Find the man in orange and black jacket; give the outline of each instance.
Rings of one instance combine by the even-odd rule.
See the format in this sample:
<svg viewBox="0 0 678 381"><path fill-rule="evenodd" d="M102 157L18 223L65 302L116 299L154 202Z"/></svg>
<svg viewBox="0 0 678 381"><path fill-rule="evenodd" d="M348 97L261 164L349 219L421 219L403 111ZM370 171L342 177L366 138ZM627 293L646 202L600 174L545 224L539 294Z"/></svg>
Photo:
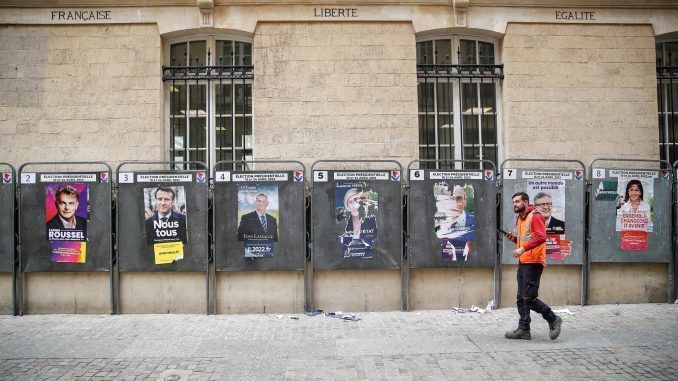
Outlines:
<svg viewBox="0 0 678 381"><path fill-rule="evenodd" d="M505 234L506 238L515 243L517 248L513 252L513 257L518 258L519 262L517 273L517 308L520 315L519 325L517 330L506 332L505 338L531 340L530 325L530 309L540 314L549 324L549 338L554 341L559 335L561 330L562 319L555 314L548 305L538 299L538 292L541 274L546 264L546 228L544 219L534 206L529 204L529 196L523 192L518 192L512 196L514 212L517 213L516 226L517 237L509 233Z"/></svg>

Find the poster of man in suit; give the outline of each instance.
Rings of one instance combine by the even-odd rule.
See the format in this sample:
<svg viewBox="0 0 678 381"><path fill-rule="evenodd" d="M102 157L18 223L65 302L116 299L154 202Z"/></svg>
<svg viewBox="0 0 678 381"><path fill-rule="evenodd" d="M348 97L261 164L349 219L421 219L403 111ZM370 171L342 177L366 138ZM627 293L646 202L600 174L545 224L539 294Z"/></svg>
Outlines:
<svg viewBox="0 0 678 381"><path fill-rule="evenodd" d="M238 185L238 223L237 240L243 242L244 258L258 258L273 257L275 253L275 242L278 242L278 222L280 217L279 208L278 185L271 183L244 183Z"/></svg>
<svg viewBox="0 0 678 381"><path fill-rule="evenodd" d="M89 218L89 196L87 183L47 183L45 187L45 207L46 237L51 243L52 248L51 257L51 262L80 263L85 263L86 258L87 225Z"/></svg>
<svg viewBox="0 0 678 381"><path fill-rule="evenodd" d="M471 246L474 242L475 228L474 203L475 199L473 185L456 183L449 181L442 181L434 184L433 192L436 202L436 211L434 217L434 225L437 238L440 239L442 261L467 261L471 252Z"/></svg>
<svg viewBox="0 0 678 381"><path fill-rule="evenodd" d="M184 186L163 186L151 188L144 188L144 213L147 244L154 246L155 264L166 264L183 259L183 246L187 241L187 226L185 210L186 198Z"/></svg>
<svg viewBox="0 0 678 381"><path fill-rule="evenodd" d="M538 212L543 216L546 226L546 254L552 260L561 261L571 253L571 242L566 237L566 228L565 213L566 203L565 180L559 179L536 179L527 181L527 194Z"/></svg>

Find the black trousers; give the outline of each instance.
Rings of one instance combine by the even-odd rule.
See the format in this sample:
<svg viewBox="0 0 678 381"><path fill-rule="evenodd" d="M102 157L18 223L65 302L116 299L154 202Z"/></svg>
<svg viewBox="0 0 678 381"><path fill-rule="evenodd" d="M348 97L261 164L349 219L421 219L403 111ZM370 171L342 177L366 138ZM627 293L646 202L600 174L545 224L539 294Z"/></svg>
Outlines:
<svg viewBox="0 0 678 381"><path fill-rule="evenodd" d="M517 283L518 287L517 296L517 308L520 315L519 328L523 330L530 330L530 309L542 315L542 317L550 323L554 321L556 317L549 306L537 298L541 274L543 270L543 266L538 263L521 264L518 265L517 276Z"/></svg>

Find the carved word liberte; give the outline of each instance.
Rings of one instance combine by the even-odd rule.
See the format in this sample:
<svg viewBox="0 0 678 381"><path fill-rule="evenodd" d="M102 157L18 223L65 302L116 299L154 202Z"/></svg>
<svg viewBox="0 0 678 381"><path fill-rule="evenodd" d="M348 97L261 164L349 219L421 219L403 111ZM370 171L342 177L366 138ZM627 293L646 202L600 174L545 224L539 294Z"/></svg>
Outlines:
<svg viewBox="0 0 678 381"><path fill-rule="evenodd" d="M357 8L314 8L314 17L323 18L357 18L358 16Z"/></svg>

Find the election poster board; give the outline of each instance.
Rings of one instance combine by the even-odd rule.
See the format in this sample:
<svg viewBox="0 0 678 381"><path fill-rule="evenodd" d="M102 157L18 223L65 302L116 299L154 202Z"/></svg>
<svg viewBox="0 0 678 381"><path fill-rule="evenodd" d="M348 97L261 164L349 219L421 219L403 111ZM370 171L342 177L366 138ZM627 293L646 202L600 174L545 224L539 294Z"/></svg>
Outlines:
<svg viewBox="0 0 678 381"><path fill-rule="evenodd" d="M120 271L202 271L206 269L207 251L207 177L205 171L191 171L175 172L118 172L118 245L119 249L118 260Z"/></svg>
<svg viewBox="0 0 678 381"><path fill-rule="evenodd" d="M106 271L110 270L111 250L111 191L110 172L68 173L38 173L24 172L20 173L21 189L21 207L22 267L26 272L35 271Z"/></svg>
<svg viewBox="0 0 678 381"><path fill-rule="evenodd" d="M215 241L215 262L217 271L233 271L304 270L306 254L305 225L304 173L300 170L284 171L222 171L216 170L215 175L214 195Z"/></svg>
<svg viewBox="0 0 678 381"><path fill-rule="evenodd" d="M0 213L3 217L0 220L0 233L4 239L0 240L0 272L9 273L13 272L15 252L15 233L14 229L15 217L15 174L11 167L0 165L0 172L2 179L0 182Z"/></svg>
<svg viewBox="0 0 678 381"><path fill-rule="evenodd" d="M496 202L495 171L491 169L483 170L436 170L410 169L408 180L409 187L408 208L408 249L409 267L414 268L476 267L493 267L496 255Z"/></svg>
<svg viewBox="0 0 678 381"><path fill-rule="evenodd" d="M401 267L402 251L402 220L401 171L313 170L312 230L313 234L313 260L315 269L397 269Z"/></svg>
<svg viewBox="0 0 678 381"><path fill-rule="evenodd" d="M593 168L590 199L591 203L589 221L590 237L590 262L668 262L670 258L671 238L671 183L669 170L653 170L606 168Z"/></svg>
<svg viewBox="0 0 678 381"><path fill-rule="evenodd" d="M584 170L574 169L536 169L502 168L502 230L517 235L516 226L516 219L518 215L513 208L512 197L515 193L524 192L529 195L529 202L544 219L546 231L546 259L547 265L579 265L583 263L585 244L584 229L585 220L584 209L585 175ZM502 237L502 264L518 264L518 259L512 257L512 253L516 248L516 244Z"/></svg>

